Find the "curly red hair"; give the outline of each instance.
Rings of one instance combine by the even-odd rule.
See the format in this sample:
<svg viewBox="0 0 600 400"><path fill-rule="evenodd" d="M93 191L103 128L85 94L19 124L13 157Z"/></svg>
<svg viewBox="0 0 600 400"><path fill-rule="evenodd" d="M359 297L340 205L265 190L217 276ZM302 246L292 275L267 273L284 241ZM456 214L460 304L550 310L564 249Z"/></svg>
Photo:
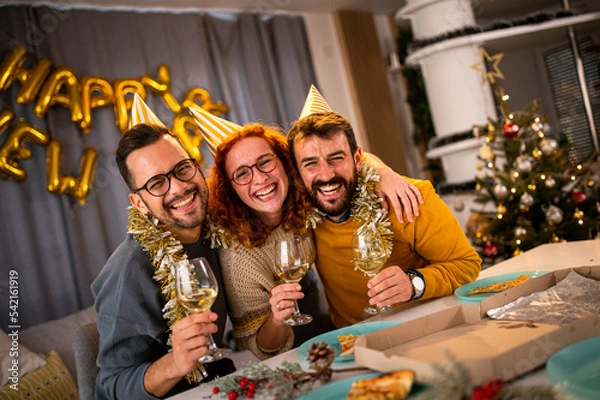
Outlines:
<svg viewBox="0 0 600 400"><path fill-rule="evenodd" d="M256 213L241 200L233 188L230 178L226 174L225 166L227 157L233 146L241 140L251 137L258 137L266 141L282 164L289 180L289 186L287 195L282 207L282 224L286 230L296 230L303 234L305 230L305 221L311 206L305 195L305 190L296 169L284 135L276 128L254 123L246 125L218 146L210 179L208 179L209 193L209 212L214 223L223 229L234 239L247 248L251 248L263 245L273 229L264 224Z"/></svg>

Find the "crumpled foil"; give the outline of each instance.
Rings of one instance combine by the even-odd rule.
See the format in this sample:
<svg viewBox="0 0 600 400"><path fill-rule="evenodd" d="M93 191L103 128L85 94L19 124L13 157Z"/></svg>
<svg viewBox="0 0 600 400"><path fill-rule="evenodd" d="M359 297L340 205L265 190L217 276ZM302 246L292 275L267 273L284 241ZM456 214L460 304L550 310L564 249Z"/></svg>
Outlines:
<svg viewBox="0 0 600 400"><path fill-rule="evenodd" d="M551 288L522 297L501 307L487 311L487 315L493 319L527 321L557 325L564 325L591 314L600 314L600 281L584 277L572 270L564 279Z"/></svg>

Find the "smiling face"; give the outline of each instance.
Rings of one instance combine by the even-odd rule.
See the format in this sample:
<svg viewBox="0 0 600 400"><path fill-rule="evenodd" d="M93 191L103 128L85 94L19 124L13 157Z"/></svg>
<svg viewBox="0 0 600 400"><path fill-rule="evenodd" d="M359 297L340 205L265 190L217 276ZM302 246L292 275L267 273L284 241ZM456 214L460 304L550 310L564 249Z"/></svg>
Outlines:
<svg viewBox="0 0 600 400"><path fill-rule="evenodd" d="M132 204L144 214L151 214L163 223L167 224L180 241L185 244L194 242L199 238L201 227L205 217L208 195L208 190L202 173L199 168L197 173L190 181L182 182L169 173L170 183L169 191L161 197L152 196L147 190L143 189L129 195ZM141 187L153 176L170 172L180 161L190 157L175 138L165 135L156 142L131 152L127 158L126 162L131 174L134 187Z"/></svg>
<svg viewBox="0 0 600 400"><path fill-rule="evenodd" d="M356 186L358 171L361 165L361 151L360 146L353 155L347 140L343 132L339 131L328 138L322 138L315 135L307 136L296 140L294 144L294 154L300 175L309 195L310 199L317 208L328 215L334 221L339 219L351 207L351 200Z"/></svg>
<svg viewBox="0 0 600 400"><path fill-rule="evenodd" d="M256 213L264 223L272 227L279 225L282 220L282 207L288 193L289 181L283 166L277 158L276 165L272 171L266 173L259 171L256 166L251 167L252 177L251 182L243 186L231 181L232 187L242 201ZM276 154L266 141L258 137L248 137L238 141L231 149L227 155L225 164L226 176L230 178L241 166L253 166L261 157Z"/></svg>

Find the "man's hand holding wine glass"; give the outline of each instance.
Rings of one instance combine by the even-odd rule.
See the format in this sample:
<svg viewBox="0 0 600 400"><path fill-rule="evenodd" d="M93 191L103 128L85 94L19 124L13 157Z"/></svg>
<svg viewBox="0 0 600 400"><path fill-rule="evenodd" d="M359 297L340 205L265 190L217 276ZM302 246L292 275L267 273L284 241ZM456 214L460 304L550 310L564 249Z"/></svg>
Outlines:
<svg viewBox="0 0 600 400"><path fill-rule="evenodd" d="M217 332L217 327L214 323L217 319L217 314L210 311L203 313L197 313L191 314L177 322L173 326L172 345L175 364L179 369L183 377L195 368L199 358L203 357L208 354L208 340L207 335L212 334Z"/></svg>
<svg viewBox="0 0 600 400"><path fill-rule="evenodd" d="M408 302L413 297L413 288L409 276L398 266L390 266L381 270L376 276L369 280L367 287L371 305L376 305L380 307L388 306L400 303Z"/></svg>
<svg viewBox="0 0 600 400"><path fill-rule="evenodd" d="M216 320L216 315L211 317L209 312L218 294L218 284L210 266L205 258L200 257L175 264L175 277L178 302L189 311L187 320L191 323L195 321L188 318L194 315L208 315L209 319L198 317L198 321L210 323ZM227 349L218 348L212 337L212 333L216 332L216 325L203 328L202 323L198 323L194 326L184 325L182 330L187 332L182 334L182 338L188 339L189 350L193 350L206 344L208 350L196 360L202 363L212 362L226 357L231 351ZM195 337L199 335L204 335L205 343Z"/></svg>

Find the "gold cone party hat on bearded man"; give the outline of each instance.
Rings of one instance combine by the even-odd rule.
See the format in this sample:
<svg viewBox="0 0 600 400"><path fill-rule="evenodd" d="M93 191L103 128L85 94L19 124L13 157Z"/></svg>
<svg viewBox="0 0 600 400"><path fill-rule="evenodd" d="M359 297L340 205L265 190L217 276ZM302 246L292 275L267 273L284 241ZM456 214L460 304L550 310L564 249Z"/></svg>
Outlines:
<svg viewBox="0 0 600 400"><path fill-rule="evenodd" d="M196 123L199 127L202 133L204 140L212 155L215 156L217 147L230 136L237 131L242 129L241 126L227 120L218 117L202 108L194 106L190 106L189 110Z"/></svg>
<svg viewBox="0 0 600 400"><path fill-rule="evenodd" d="M128 128L130 128L138 124L142 123L156 125L167 128L162 122L148 106L136 92L134 95L131 111L131 116Z"/></svg>
<svg viewBox="0 0 600 400"><path fill-rule="evenodd" d="M311 85L304 105L298 119L301 119L309 115L316 113L321 113L332 112L332 110L324 98L314 85Z"/></svg>

